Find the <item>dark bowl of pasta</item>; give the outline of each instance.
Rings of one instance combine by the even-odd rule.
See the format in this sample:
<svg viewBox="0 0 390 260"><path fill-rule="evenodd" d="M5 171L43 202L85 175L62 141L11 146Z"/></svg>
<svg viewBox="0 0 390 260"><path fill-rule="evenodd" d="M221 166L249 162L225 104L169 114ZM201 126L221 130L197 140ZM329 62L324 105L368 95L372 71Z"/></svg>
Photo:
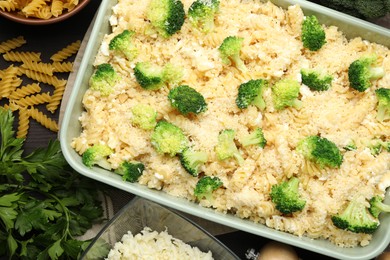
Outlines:
<svg viewBox="0 0 390 260"><path fill-rule="evenodd" d="M44 25L51 24L63 21L73 16L85 7L91 0L34 0L30 1L16 0L4 0L0 2L0 16L18 23L33 25Z"/></svg>

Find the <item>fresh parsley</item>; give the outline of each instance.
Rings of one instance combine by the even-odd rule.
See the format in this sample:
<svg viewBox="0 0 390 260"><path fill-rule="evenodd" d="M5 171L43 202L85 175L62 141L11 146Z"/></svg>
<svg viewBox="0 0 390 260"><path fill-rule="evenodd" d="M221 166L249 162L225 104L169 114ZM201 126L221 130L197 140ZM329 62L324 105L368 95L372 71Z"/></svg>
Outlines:
<svg viewBox="0 0 390 260"><path fill-rule="evenodd" d="M67 163L62 154L58 140L50 141L46 148L38 148L28 155L24 155L23 146L25 139L16 137L13 128L14 117L11 111L0 107L0 136L1 140L0 149L0 245L6 245L0 247L0 258L5 256L11 259L77 259L90 241L81 241L76 238L84 234L93 224L102 220L103 210L97 194L99 184L75 172Z"/></svg>

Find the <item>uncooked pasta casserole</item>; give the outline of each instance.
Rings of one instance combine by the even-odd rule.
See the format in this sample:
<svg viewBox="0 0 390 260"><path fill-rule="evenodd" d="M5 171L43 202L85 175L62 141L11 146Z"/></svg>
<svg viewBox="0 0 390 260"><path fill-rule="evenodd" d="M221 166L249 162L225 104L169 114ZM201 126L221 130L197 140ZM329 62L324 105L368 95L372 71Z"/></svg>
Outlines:
<svg viewBox="0 0 390 260"><path fill-rule="evenodd" d="M348 38L335 26L321 24L315 15L305 15L298 4L283 9L270 2L243 0L149 0L143 1L119 0L109 20L113 32L105 35L94 63L94 71L83 99L84 111L79 119L82 127L81 134L72 140L72 147L80 154L86 167L99 166L122 175L124 180L195 202L207 207L299 236L328 240L341 247L367 246L380 223L386 189L390 184L390 89L390 52L388 47L358 38Z"/></svg>

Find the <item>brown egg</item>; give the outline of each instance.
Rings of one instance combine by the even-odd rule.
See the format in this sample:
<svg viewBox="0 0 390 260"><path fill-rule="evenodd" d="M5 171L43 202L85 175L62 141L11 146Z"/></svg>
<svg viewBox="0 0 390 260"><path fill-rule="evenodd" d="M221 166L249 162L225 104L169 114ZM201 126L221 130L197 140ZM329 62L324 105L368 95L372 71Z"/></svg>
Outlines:
<svg viewBox="0 0 390 260"><path fill-rule="evenodd" d="M257 260L298 260L299 258L293 247L279 242L273 241L274 242L270 242L263 246L258 255Z"/></svg>

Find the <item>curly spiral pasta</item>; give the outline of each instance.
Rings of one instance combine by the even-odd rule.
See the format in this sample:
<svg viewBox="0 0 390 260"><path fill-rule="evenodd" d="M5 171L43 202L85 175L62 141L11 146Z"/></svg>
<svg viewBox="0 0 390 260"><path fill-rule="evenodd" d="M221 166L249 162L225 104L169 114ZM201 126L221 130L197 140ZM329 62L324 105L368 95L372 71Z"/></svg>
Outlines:
<svg viewBox="0 0 390 260"><path fill-rule="evenodd" d="M6 61L16 62L33 61L41 61L40 54L41 56L41 53L33 52L23 52L9 51L4 54L3 57Z"/></svg>
<svg viewBox="0 0 390 260"><path fill-rule="evenodd" d="M0 92L0 99L3 98L7 98L18 85L19 84L21 84L21 79L17 78L16 75L17 77L18 68L12 65L6 69L3 76L1 82L0 80L1 85Z"/></svg>
<svg viewBox="0 0 390 260"><path fill-rule="evenodd" d="M26 41L23 36L19 36L15 38L13 38L11 39L0 43L0 54L5 53L11 50L21 46L26 43Z"/></svg>
<svg viewBox="0 0 390 260"><path fill-rule="evenodd" d="M53 86L57 88L57 87L61 87L66 85L67 80L57 78L56 76L50 76L45 74L30 70L24 70L24 74L28 77L34 80L36 80Z"/></svg>
<svg viewBox="0 0 390 260"><path fill-rule="evenodd" d="M26 109L22 108L23 109L19 109L19 116L17 132L17 138L26 138L27 134L28 134L29 124L29 114L28 114Z"/></svg>
<svg viewBox="0 0 390 260"><path fill-rule="evenodd" d="M65 90L65 86L62 86L55 89L52 96L51 95L50 101L46 106L47 110L51 112L51 113L55 113L55 112L60 104L62 100L63 95Z"/></svg>
<svg viewBox="0 0 390 260"><path fill-rule="evenodd" d="M54 54L49 58L53 61L55 61L60 62L66 59L76 53L77 53L78 49L80 48L81 42L80 40L77 41L72 43L67 46L58 52Z"/></svg>
<svg viewBox="0 0 390 260"><path fill-rule="evenodd" d="M58 126L57 122L52 119L48 117L43 113L42 112L35 108L31 108L27 110L29 116L35 120L43 126L48 129L54 132L58 132Z"/></svg>
<svg viewBox="0 0 390 260"><path fill-rule="evenodd" d="M47 93L38 94L25 97L16 101L17 106L26 107L34 105L42 104L50 102L51 98L51 97L48 91Z"/></svg>
<svg viewBox="0 0 390 260"><path fill-rule="evenodd" d="M46 5L46 1L44 0L33 0L25 6L22 10L23 13L27 16L34 16L35 13L39 11L42 7Z"/></svg>
<svg viewBox="0 0 390 260"><path fill-rule="evenodd" d="M51 18L52 16L53 18L53 13L52 15L50 6L46 5L44 6L37 11L31 16L33 16L37 18L44 19L46 20Z"/></svg>
<svg viewBox="0 0 390 260"><path fill-rule="evenodd" d="M51 12L54 17L57 17L62 14L63 10L63 7L64 3L60 0L53 0L51 6Z"/></svg>
<svg viewBox="0 0 390 260"><path fill-rule="evenodd" d="M0 1L0 10L10 12L15 11L17 8L17 4L15 2L6 0L2 0L4 1Z"/></svg>
<svg viewBox="0 0 390 260"><path fill-rule="evenodd" d="M54 68L52 64L40 62L33 61L29 60L25 60L21 66L23 68L46 74L50 76L54 75L53 74Z"/></svg>
<svg viewBox="0 0 390 260"><path fill-rule="evenodd" d="M72 72L73 70L73 62L54 62L51 64L53 67L53 72Z"/></svg>
<svg viewBox="0 0 390 260"><path fill-rule="evenodd" d="M26 97L27 96L32 94L39 93L41 90L40 85L36 83L32 83L17 89L13 92L10 94L9 98L15 100Z"/></svg>

